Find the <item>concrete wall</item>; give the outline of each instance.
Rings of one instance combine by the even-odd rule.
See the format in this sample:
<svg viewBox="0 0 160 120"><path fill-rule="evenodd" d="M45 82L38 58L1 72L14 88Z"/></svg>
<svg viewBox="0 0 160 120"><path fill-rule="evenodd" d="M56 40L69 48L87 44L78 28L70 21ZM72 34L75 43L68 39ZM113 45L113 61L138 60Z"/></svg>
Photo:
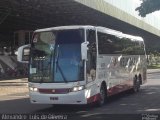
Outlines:
<svg viewBox="0 0 160 120"><path fill-rule="evenodd" d="M141 20L140 20L137 18L127 13L108 3L103 0L74 0L80 3L96 10L106 14L113 17L123 21L132 25L139 28L149 32L155 35L160 36L160 30L152 26Z"/></svg>

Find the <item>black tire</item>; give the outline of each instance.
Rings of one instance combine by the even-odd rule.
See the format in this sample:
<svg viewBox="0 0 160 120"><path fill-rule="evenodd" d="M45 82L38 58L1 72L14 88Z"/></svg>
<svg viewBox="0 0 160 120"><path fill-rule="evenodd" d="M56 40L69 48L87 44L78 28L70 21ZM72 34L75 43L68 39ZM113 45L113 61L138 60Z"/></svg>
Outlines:
<svg viewBox="0 0 160 120"><path fill-rule="evenodd" d="M103 106L105 104L106 100L106 95L107 97L106 92L106 86L105 85L101 85L100 92L100 98L97 102L98 107L99 106Z"/></svg>
<svg viewBox="0 0 160 120"><path fill-rule="evenodd" d="M142 85L142 77L140 73L138 77L139 79L140 85Z"/></svg>
<svg viewBox="0 0 160 120"><path fill-rule="evenodd" d="M136 76L135 75L133 82L133 92L136 93L140 91L140 81L138 77Z"/></svg>

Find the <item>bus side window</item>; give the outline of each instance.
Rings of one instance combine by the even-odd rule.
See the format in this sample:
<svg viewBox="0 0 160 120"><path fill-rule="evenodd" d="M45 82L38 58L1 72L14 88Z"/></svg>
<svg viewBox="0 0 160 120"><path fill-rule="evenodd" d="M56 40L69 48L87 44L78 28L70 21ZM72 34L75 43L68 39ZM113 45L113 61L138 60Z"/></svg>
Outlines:
<svg viewBox="0 0 160 120"><path fill-rule="evenodd" d="M87 33L87 39L89 42L88 49L89 47L88 51L88 55L87 53L88 57L87 66L86 65L87 69L87 75L91 77L93 81L95 79L96 75L96 64L97 56L96 41L96 32L93 30L88 30Z"/></svg>
<svg viewBox="0 0 160 120"><path fill-rule="evenodd" d="M115 44L116 40L115 41L115 36L114 36L107 34L98 32L98 44L99 54L114 54L116 52L116 48Z"/></svg>

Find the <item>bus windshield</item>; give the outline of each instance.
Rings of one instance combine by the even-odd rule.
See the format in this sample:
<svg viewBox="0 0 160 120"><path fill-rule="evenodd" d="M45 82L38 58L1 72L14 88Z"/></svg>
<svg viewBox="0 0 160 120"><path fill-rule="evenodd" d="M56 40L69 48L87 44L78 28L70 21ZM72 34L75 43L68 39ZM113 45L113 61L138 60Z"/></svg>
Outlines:
<svg viewBox="0 0 160 120"><path fill-rule="evenodd" d="M81 43L84 42L84 30L80 29L74 29L70 30L58 30L54 31L38 32L34 35L31 47L30 65L29 80L31 82L44 83L52 83L59 82L57 83L70 82L74 82L84 80L84 64L81 59Z"/></svg>

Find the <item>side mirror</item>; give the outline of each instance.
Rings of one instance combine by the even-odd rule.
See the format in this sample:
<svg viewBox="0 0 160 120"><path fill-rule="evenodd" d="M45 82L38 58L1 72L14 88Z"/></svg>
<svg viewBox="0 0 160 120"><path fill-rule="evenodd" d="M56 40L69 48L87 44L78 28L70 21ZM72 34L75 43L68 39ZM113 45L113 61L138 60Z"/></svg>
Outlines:
<svg viewBox="0 0 160 120"><path fill-rule="evenodd" d="M81 56L82 60L87 60L87 53L88 49L87 44L88 46L89 42L83 42L81 45Z"/></svg>
<svg viewBox="0 0 160 120"><path fill-rule="evenodd" d="M29 60L30 48L31 45L29 44L27 45L25 45L18 48L17 58L17 62L18 61L22 63L29 63Z"/></svg>

